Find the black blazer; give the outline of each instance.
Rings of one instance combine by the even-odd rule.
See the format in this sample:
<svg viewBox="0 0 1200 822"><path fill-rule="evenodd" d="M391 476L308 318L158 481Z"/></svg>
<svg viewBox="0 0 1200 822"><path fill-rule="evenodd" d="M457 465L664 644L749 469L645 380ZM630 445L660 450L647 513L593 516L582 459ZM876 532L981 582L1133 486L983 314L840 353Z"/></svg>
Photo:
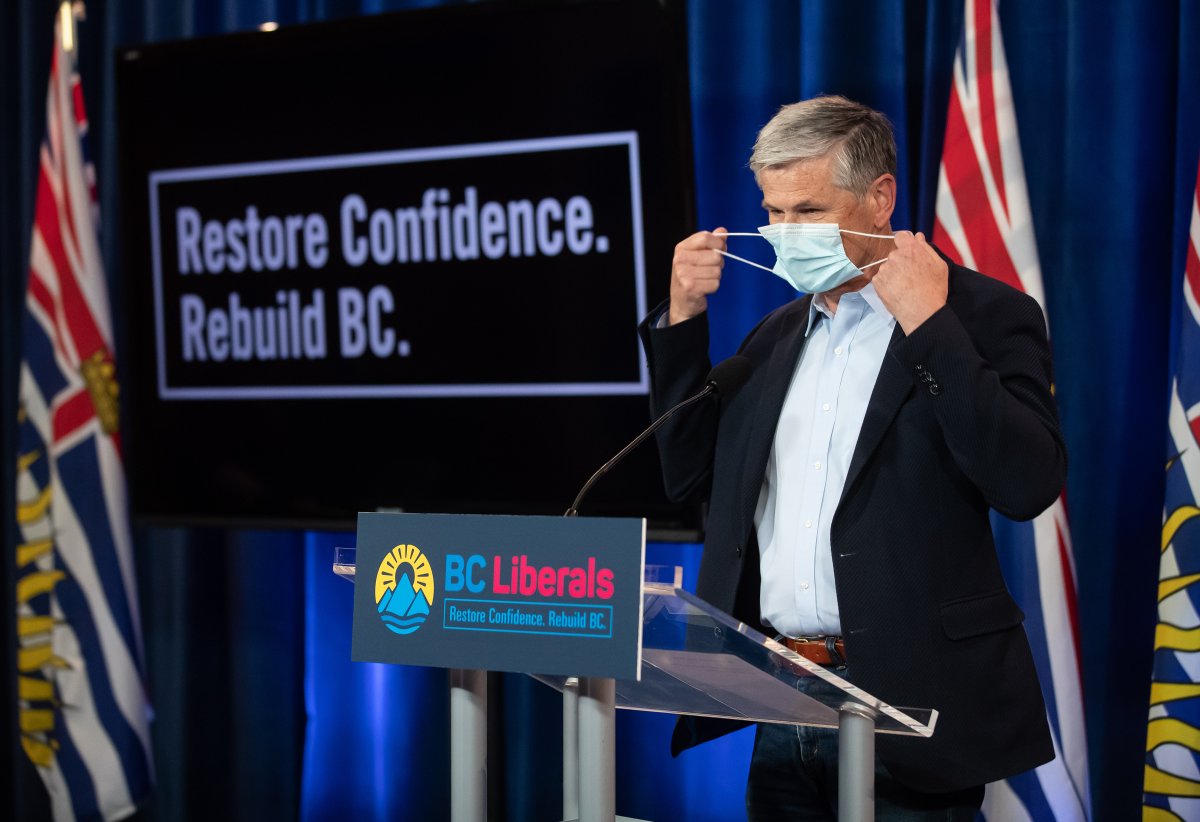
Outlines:
<svg viewBox="0 0 1200 822"><path fill-rule="evenodd" d="M1025 771L1054 758L1045 708L1022 623L1024 616L1005 588L990 529L988 507L1014 519L1031 519L1054 502L1065 481L1066 457L1051 389L1052 375L1044 318L1037 301L999 282L950 262L948 303L907 337L897 324L875 385L831 528L834 571L850 675L856 685L893 705L937 708L940 715L931 740L878 735L877 752L895 777L917 789L938 792L979 785ZM804 297L773 311L752 330L738 351L755 365L749 381L731 397L678 414L657 433L667 493L673 500L709 500L706 536L697 593L708 602L760 629L758 558L753 519L779 414L803 344L810 297ZM649 318L638 328L650 366L652 412L656 415L699 389L709 370L707 317L703 315L667 328L653 328ZM676 752L732 728L681 719L674 742Z"/></svg>

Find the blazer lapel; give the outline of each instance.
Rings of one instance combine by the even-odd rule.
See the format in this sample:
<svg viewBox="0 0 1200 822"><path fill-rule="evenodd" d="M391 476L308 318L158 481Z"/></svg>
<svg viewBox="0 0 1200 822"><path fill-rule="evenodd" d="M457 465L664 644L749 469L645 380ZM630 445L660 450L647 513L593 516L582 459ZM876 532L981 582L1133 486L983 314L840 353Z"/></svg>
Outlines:
<svg viewBox="0 0 1200 822"><path fill-rule="evenodd" d="M890 356L890 350L904 334L898 321L888 345L889 352L885 356L865 416L847 474L839 504L852 488L861 471L880 443L900 407L914 387L911 375L896 359ZM954 302L956 295L956 264L935 247L934 249L949 266L947 305Z"/></svg>
<svg viewBox="0 0 1200 822"><path fill-rule="evenodd" d="M888 344L889 352L885 354L866 412L844 484L842 498L850 491L864 466L879 445L900 407L914 387L912 378L898 360L890 355L890 348L904 335L898 322Z"/></svg>

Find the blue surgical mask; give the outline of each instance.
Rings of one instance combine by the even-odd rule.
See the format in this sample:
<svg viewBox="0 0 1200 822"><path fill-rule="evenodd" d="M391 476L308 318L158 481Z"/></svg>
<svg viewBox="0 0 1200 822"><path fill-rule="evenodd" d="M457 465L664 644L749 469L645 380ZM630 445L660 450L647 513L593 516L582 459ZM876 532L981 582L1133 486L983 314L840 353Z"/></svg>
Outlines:
<svg viewBox="0 0 1200 822"><path fill-rule="evenodd" d="M856 277L866 269L884 262L886 258L874 261L859 269L847 258L841 237L843 233L872 238L892 239L894 235L872 234L838 228L838 224L820 223L779 223L760 227L758 234L742 233L729 233L725 236L761 236L769 241L776 251L777 261L773 269L725 252L717 252L733 259L770 271L783 279L799 292L820 293L833 289Z"/></svg>

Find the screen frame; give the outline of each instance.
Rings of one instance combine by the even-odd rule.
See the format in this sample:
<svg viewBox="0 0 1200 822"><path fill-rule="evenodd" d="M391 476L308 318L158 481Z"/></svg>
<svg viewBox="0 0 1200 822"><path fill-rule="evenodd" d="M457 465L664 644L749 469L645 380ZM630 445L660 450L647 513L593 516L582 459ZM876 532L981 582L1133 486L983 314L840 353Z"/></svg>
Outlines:
<svg viewBox="0 0 1200 822"><path fill-rule="evenodd" d="M369 28L386 30L390 26L452 25L456 24L501 25L506 17L576 9L599 9L614 14L644 13L652 9L670 35L660 41L674 115L664 136L675 149L672 174L682 182L671 201L676 225L694 227L696 210L692 146L685 3L674 0L586 0L518 2L497 1L485 3L416 10L383 15L285 27L273 32L243 32L210 37L122 47L116 49L118 146L121 212L116 219L118 259L124 261L137 252L138 225L147 212L145 186L135 185L136 141L129 138L141 126L127 95L134 66L143 67L167 59L197 60L221 51L261 49L263 43L319 48L322 42L352 37ZM153 411L138 400L145 390L145 368L119 356L119 373L126 390L122 419L132 514L137 522L149 525L187 525L342 530L353 526L355 511L338 516L289 514L281 516L153 510L142 503L142 489L155 481L154 459L148 459L138 435L139 427L154 424ZM661 540L690 542L699 538L703 518L700 504L669 504L664 499L640 512L648 516L651 537ZM121 351L127 352L143 331L130 327L145 312L138 306L141 284L136 281L139 265L118 264L118 295L125 310L118 316L117 335ZM645 263L650 308L666 290L665 262L647 252ZM625 501L614 505L598 492L587 514L628 515L639 513ZM616 471L599 485L622 482ZM562 507L567 506L575 488L563 491ZM403 510L382 504L372 510ZM657 457L650 461L658 469ZM628 438L638 433L631 428Z"/></svg>

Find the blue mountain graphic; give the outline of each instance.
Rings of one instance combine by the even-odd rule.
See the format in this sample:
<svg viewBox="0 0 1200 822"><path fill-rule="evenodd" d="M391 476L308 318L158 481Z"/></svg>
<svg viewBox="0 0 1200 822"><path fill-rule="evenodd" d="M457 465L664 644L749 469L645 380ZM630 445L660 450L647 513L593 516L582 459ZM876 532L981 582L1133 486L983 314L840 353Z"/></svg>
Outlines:
<svg viewBox="0 0 1200 822"><path fill-rule="evenodd" d="M390 592L391 596L386 595L379 602L379 612L395 614L401 616L407 615L410 607L417 596L407 572L397 581L394 591Z"/></svg>
<svg viewBox="0 0 1200 822"><path fill-rule="evenodd" d="M417 630L430 613L429 603L423 593L414 590L409 576L405 572L397 583L395 589L385 591L378 604L378 610L385 625L395 633L406 634Z"/></svg>
<svg viewBox="0 0 1200 822"><path fill-rule="evenodd" d="M386 588L377 606L377 611L382 614L387 608L393 596L393 590Z"/></svg>
<svg viewBox="0 0 1200 822"><path fill-rule="evenodd" d="M423 592L416 592L412 602L407 612L408 616L426 616L430 614L430 608Z"/></svg>

